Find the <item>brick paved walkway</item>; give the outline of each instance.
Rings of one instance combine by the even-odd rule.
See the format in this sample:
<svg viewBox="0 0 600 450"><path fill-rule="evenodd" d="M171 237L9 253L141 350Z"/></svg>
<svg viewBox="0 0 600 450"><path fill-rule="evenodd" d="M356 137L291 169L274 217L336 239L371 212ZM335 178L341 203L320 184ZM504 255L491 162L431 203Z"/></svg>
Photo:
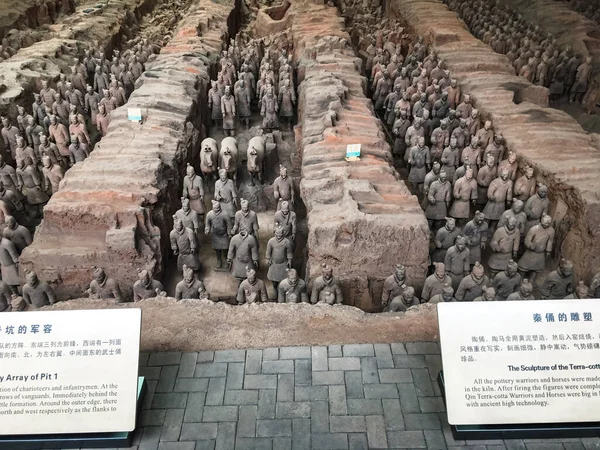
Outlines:
<svg viewBox="0 0 600 450"><path fill-rule="evenodd" d="M441 365L438 343L421 343L268 348L263 350L239 350L191 353L165 353L141 354L141 373L147 377L149 386L133 448L139 450L232 450L369 449L390 448L394 449L547 450L578 450L600 449L600 439L454 441L447 423L444 405L435 379Z"/></svg>

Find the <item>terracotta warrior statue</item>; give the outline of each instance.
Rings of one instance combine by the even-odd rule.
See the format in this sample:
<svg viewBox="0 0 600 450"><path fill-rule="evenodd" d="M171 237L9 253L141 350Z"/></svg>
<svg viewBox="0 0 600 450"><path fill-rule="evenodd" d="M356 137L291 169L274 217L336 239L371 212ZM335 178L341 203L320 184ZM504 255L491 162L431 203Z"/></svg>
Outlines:
<svg viewBox="0 0 600 450"><path fill-rule="evenodd" d="M49 156L42 156L43 167L42 171L44 183L43 191L52 195L59 190L60 181L64 178L64 171L61 166L57 163L55 164Z"/></svg>
<svg viewBox="0 0 600 450"><path fill-rule="evenodd" d="M246 271L246 279L241 282L238 291L236 298L238 305L246 303L250 304L258 302L268 302L267 290L264 282L257 278L255 270L247 266Z"/></svg>
<svg viewBox="0 0 600 450"><path fill-rule="evenodd" d="M446 272L444 263L433 263L434 269L434 273L426 278L422 291L421 298L422 302L425 303L430 302L433 297L442 293L443 289L446 284L451 286L452 280L450 276ZM455 292L452 289L452 294Z"/></svg>
<svg viewBox="0 0 600 450"><path fill-rule="evenodd" d="M231 92L231 87L226 85L224 94L221 98L221 106L223 122L223 129L226 136L235 136L235 124L236 110L235 99Z"/></svg>
<svg viewBox="0 0 600 450"><path fill-rule="evenodd" d="M221 205L218 201L212 200L212 210L207 213L204 233L211 236L212 249L215 250L217 258L217 265L216 270L222 270L224 267L224 260L223 256L226 255L230 245L230 236L233 234L230 217L222 211Z"/></svg>
<svg viewBox="0 0 600 450"><path fill-rule="evenodd" d="M478 192L477 183L473 177L473 170L469 167L467 167L464 176L456 180L453 189L453 195L454 199L448 215L458 220L465 220L469 219L471 212L471 205L475 206L478 198Z"/></svg>
<svg viewBox="0 0 600 450"><path fill-rule="evenodd" d="M270 133L274 129L279 128L278 117L278 101L274 94L272 85L266 88L266 92L261 101L261 109L260 113L263 118L262 123L262 128L264 133Z"/></svg>
<svg viewBox="0 0 600 450"><path fill-rule="evenodd" d="M32 236L30 232L27 228L23 226L18 224L15 218L11 216L6 216L5 219L6 227L3 232L3 236L8 239L14 244L16 248L18 253L21 254L24 249L32 243Z"/></svg>
<svg viewBox="0 0 600 450"><path fill-rule="evenodd" d="M116 280L107 276L104 269L92 266L93 279L90 283L89 289L86 291L90 298L108 299L113 298L119 303L124 302L119 285Z"/></svg>
<svg viewBox="0 0 600 450"><path fill-rule="evenodd" d="M175 214L173 217L173 229L170 233L171 248L173 252L177 257L177 262L178 270L183 270L183 266L185 265L193 270L198 270L200 267L200 262L197 253L199 248L196 235L193 230L186 228L181 220Z"/></svg>
<svg viewBox="0 0 600 450"><path fill-rule="evenodd" d="M558 268L547 276L540 291L542 299L562 299L574 291L574 271L572 262L563 258L559 263Z"/></svg>
<svg viewBox="0 0 600 450"><path fill-rule="evenodd" d="M311 303L316 305L316 303L333 305L338 303L338 305L343 303L343 295L341 289L341 285L338 279L333 276L333 269L329 266L325 264L322 264L322 275L316 278L313 284L313 289L311 295Z"/></svg>
<svg viewBox="0 0 600 450"><path fill-rule="evenodd" d="M288 178L287 167L280 165L280 175L275 180L273 184L273 194L275 199L278 203L277 210L281 209L281 202L286 201L290 203L293 208L295 200L293 181L289 176Z"/></svg>
<svg viewBox="0 0 600 450"><path fill-rule="evenodd" d="M275 293L277 291L279 283L287 277L287 270L292 268L293 252L293 246L290 240L284 236L284 230L280 225L274 229L274 236L268 242L266 250L266 257L268 261L268 269L267 278L272 282Z"/></svg>
<svg viewBox="0 0 600 450"><path fill-rule="evenodd" d="M13 294L10 287L4 282L0 280L0 312L9 312L13 311L12 304L14 302L12 298Z"/></svg>
<svg viewBox="0 0 600 450"><path fill-rule="evenodd" d="M428 201L425 211L425 215L430 223L430 228L433 229L436 223L446 218L448 208L449 208L452 196L452 185L447 179L447 174L445 170L440 170L438 179L431 182L430 186L426 188L424 187L424 191L427 190L426 194Z"/></svg>
<svg viewBox="0 0 600 450"><path fill-rule="evenodd" d="M395 298L401 295L403 291L407 286L405 274L406 270L403 264L397 264L395 268L395 272L386 279L384 283L381 300L381 304L385 312L389 310L390 302Z"/></svg>
<svg viewBox="0 0 600 450"><path fill-rule="evenodd" d="M548 214L550 205L550 201L547 196L548 188L544 185L540 185L536 194L532 196L525 202L524 211L527 216L526 231L525 229L526 235L531 228L539 223L543 215Z"/></svg>
<svg viewBox="0 0 600 450"><path fill-rule="evenodd" d="M437 230L434 241L434 248L431 255L432 262L443 262L449 248L453 246L457 237L461 234L460 228L457 228L455 219L447 216L445 226Z"/></svg>
<svg viewBox="0 0 600 450"><path fill-rule="evenodd" d="M189 299L200 299L200 292L205 290L203 282L196 277L193 269L188 267L184 264L182 268L183 278L176 286L175 295L176 300Z"/></svg>
<svg viewBox="0 0 600 450"><path fill-rule="evenodd" d="M227 256L227 264L231 271L233 276L241 282L246 276L246 272L247 268L252 268L257 271L259 262L258 257L258 245L256 239L245 230L240 230L240 232L234 236L231 239Z"/></svg>
<svg viewBox="0 0 600 450"><path fill-rule="evenodd" d="M461 281L455 294L456 301L472 301L482 295L484 286L490 286L490 281L484 272L484 268L480 263L476 263L473 267L471 273L464 277Z"/></svg>
<svg viewBox="0 0 600 450"><path fill-rule="evenodd" d="M277 291L277 297L278 303L309 303L306 284L304 280L300 279L296 270L294 268L287 270L287 277L279 283Z"/></svg>
<svg viewBox="0 0 600 450"><path fill-rule="evenodd" d="M488 225L485 220L485 216L481 211L476 211L473 219L466 224L463 230L463 234L467 239L467 244L470 254L470 266L474 265L478 261L482 261L482 255L481 253L486 247L488 239Z"/></svg>
<svg viewBox="0 0 600 450"><path fill-rule="evenodd" d="M189 199L189 206L198 214L201 223L203 221L205 211L204 202L204 194L203 181L201 177L196 175L194 167L188 164L186 170L186 175L183 182L183 197Z"/></svg>
<svg viewBox="0 0 600 450"><path fill-rule="evenodd" d="M585 299L590 298L589 295L590 291L583 281L579 281L578 285L576 287L574 292L563 298L565 299Z"/></svg>
<svg viewBox="0 0 600 450"><path fill-rule="evenodd" d="M403 312L410 308L410 307L419 305L420 301L415 295L415 291L413 287L405 285L401 293L397 296L392 299L389 305L389 312Z"/></svg>
<svg viewBox="0 0 600 450"><path fill-rule="evenodd" d="M520 272L524 278L529 273L529 280L533 283L535 282L536 274L544 270L546 261L551 257L555 235L555 229L551 226L552 218L547 215L543 215L539 224L532 227L527 234L525 238L525 243L526 251L520 259L518 263Z"/></svg>
<svg viewBox="0 0 600 450"><path fill-rule="evenodd" d="M229 216L231 220L234 220L237 204L237 194L234 182L228 178L226 169L219 169L219 178L215 183L214 194L214 200L218 201L221 205L222 210Z"/></svg>
<svg viewBox="0 0 600 450"><path fill-rule="evenodd" d="M136 302L144 299L153 298L157 296L157 291L163 291L163 285L157 280L153 279L149 272L145 270L138 269L138 280L134 283L133 288L133 301Z"/></svg>
<svg viewBox="0 0 600 450"><path fill-rule="evenodd" d="M450 283L446 283L442 288L441 292L431 297L429 301L430 304L435 304L445 302L455 302L457 301L454 295L454 290Z"/></svg>
<svg viewBox="0 0 600 450"><path fill-rule="evenodd" d="M519 231L516 227L516 218L509 218L504 226L497 229L494 234L490 242L490 247L493 252L488 261L488 266L492 277L504 269L511 258L516 259L519 250L520 240L520 235Z"/></svg>
<svg viewBox="0 0 600 450"><path fill-rule="evenodd" d="M470 252L466 245L467 239L462 235L455 238L455 244L447 250L444 260L444 264L447 275L452 279L452 286L457 288L464 277L468 276L470 267Z"/></svg>
<svg viewBox="0 0 600 450"><path fill-rule="evenodd" d="M521 283L522 278L518 271L518 265L514 260L510 259L507 263L505 269L495 275L492 281L492 285L496 291L496 295L499 300L505 300L513 293L517 291Z"/></svg>
<svg viewBox="0 0 600 450"><path fill-rule="evenodd" d="M499 300L496 295L496 291L495 291L494 287L490 287L484 286L482 290L482 294L474 299L473 301L494 301Z"/></svg>
<svg viewBox="0 0 600 450"><path fill-rule="evenodd" d="M519 286L518 291L512 293L508 296L506 300L508 301L531 300L535 299L532 294L533 290L533 286L528 279L523 279Z"/></svg>
<svg viewBox="0 0 600 450"><path fill-rule="evenodd" d="M184 225L187 228L193 230L199 240L200 225L201 227L202 222L201 218L199 218L198 214L195 210L190 207L190 199L182 196L181 201L182 206L181 209L177 210L175 214Z"/></svg>
<svg viewBox="0 0 600 450"><path fill-rule="evenodd" d="M36 273L32 271L28 271L26 275L26 283L23 287L23 299L29 304L36 308L39 308L43 306L54 304L57 300L53 289L45 281L39 280Z"/></svg>
<svg viewBox="0 0 600 450"><path fill-rule="evenodd" d="M248 233L256 238L258 244L258 236L259 226L257 217L256 213L249 208L249 202L245 199L241 198L240 203L241 209L235 213L234 222L232 233L235 234L240 230L245 229Z"/></svg>

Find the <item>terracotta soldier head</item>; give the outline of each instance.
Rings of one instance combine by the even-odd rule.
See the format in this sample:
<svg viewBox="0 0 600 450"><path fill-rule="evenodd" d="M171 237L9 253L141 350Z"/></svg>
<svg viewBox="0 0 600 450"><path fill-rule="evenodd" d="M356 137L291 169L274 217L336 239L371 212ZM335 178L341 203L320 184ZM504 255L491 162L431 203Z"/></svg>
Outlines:
<svg viewBox="0 0 600 450"><path fill-rule="evenodd" d="M242 198L240 201L241 209L244 213L248 212L249 208L249 204L247 200Z"/></svg>
<svg viewBox="0 0 600 450"><path fill-rule="evenodd" d="M189 200L188 198L183 197L181 198L182 210L187 213L190 209L190 205Z"/></svg>
<svg viewBox="0 0 600 450"><path fill-rule="evenodd" d="M541 198L543 199L547 197L547 195L548 189L546 185L540 184L538 188L537 195Z"/></svg>
<svg viewBox="0 0 600 450"><path fill-rule="evenodd" d="M246 275L247 279L250 284L254 284L256 280L256 272L254 269L247 266L246 269Z"/></svg>
<svg viewBox="0 0 600 450"><path fill-rule="evenodd" d="M183 274L183 278L186 283L191 284L194 280L195 278L194 271L186 265L183 265L182 270Z"/></svg>
<svg viewBox="0 0 600 450"><path fill-rule="evenodd" d="M42 158L42 162L44 167L47 168L51 168L53 165L52 161L49 156L45 155Z"/></svg>
<svg viewBox="0 0 600 450"><path fill-rule="evenodd" d="M104 270L105 269L94 266L92 266L92 274L94 279L100 284L101 284L105 281L106 277L106 275Z"/></svg>
<svg viewBox="0 0 600 450"><path fill-rule="evenodd" d="M589 298L589 289L585 284L583 281L580 281L575 289L575 296L580 299L584 299Z"/></svg>
<svg viewBox="0 0 600 450"><path fill-rule="evenodd" d="M191 178L195 178L193 177L197 174L195 174L195 170L193 166L191 166L188 162L186 169L186 173L187 177Z"/></svg>
<svg viewBox="0 0 600 450"><path fill-rule="evenodd" d="M487 301L491 301L495 300L496 294L495 289L492 287L488 287L484 286L482 290L482 294L483 300Z"/></svg>
<svg viewBox="0 0 600 450"><path fill-rule="evenodd" d="M413 287L404 285L403 284L404 288L401 294L402 300L405 305L411 305L414 301L415 291Z"/></svg>
<svg viewBox="0 0 600 450"><path fill-rule="evenodd" d="M140 281L143 287L147 287L151 285L152 278L151 277L148 271L146 270L137 269L138 274L138 278Z"/></svg>
<svg viewBox="0 0 600 450"><path fill-rule="evenodd" d="M332 279L333 277L333 270L330 266L326 264L322 264L322 276L325 281L328 281Z"/></svg>
<svg viewBox="0 0 600 450"><path fill-rule="evenodd" d="M285 215L289 214L289 202L287 201L282 201L281 204L281 212L284 216Z"/></svg>
<svg viewBox="0 0 600 450"><path fill-rule="evenodd" d="M450 232L454 231L456 227L456 222L454 218L450 217L446 217L446 219L445 228Z"/></svg>
<svg viewBox="0 0 600 450"><path fill-rule="evenodd" d="M454 290L450 284L446 283L445 282L442 292L442 298L444 302L452 302L454 297Z"/></svg>

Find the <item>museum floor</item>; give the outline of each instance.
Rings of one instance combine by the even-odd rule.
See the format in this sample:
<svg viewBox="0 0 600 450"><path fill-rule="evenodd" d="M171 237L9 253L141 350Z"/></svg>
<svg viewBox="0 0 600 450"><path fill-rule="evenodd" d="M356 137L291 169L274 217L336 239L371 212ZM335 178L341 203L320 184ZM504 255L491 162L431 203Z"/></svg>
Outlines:
<svg viewBox="0 0 600 450"><path fill-rule="evenodd" d="M191 353L172 352L141 354L140 373L147 378L149 387L132 449L142 450L325 449L390 449L549 450L600 449L600 438L581 439L457 441L453 440L446 418L444 405L435 379L441 365L438 344L433 341L401 344L363 344L214 351Z"/></svg>

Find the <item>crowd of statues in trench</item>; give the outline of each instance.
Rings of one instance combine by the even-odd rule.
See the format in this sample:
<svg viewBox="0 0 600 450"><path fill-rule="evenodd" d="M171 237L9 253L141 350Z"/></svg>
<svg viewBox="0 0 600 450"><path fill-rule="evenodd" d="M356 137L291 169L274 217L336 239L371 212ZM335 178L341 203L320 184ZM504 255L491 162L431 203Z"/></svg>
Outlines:
<svg viewBox="0 0 600 450"><path fill-rule="evenodd" d="M430 273L418 297L402 263L390 268L391 274L384 281L381 303L384 311L399 312L424 303L533 299L534 289L542 299L597 297L600 293L600 273L591 280L589 288L582 280L576 283L572 263L561 258L556 270L546 271L554 252L555 234L547 186L537 182L534 167L519 166L516 155L506 149L502 134L496 133L492 122L481 118L468 93L463 92L445 64L423 40L406 35L398 22L389 20L359 47L375 111L393 137L393 156L400 171L408 172L407 183L420 200L431 229ZM251 184L262 184L266 150L274 144L273 130L291 130L296 104L295 70L288 56L288 42L266 45L264 39L232 40L218 63L219 71L208 92L207 103L213 123L226 137L219 142L209 137L202 142L198 160L188 164L181 192L181 207L175 214L169 239L182 279L171 294L177 299L211 299L201 279L199 250L204 234L215 252L217 264L208 270L227 271L239 281L236 304L259 302L343 304L342 284L326 264L309 291L292 262L296 243L296 196L293 182L283 164L272 186L277 209L273 218L274 234L264 249L259 248L257 216L247 201L238 197L237 171L244 160ZM20 107L15 126L9 117L3 118L2 136L17 169L3 161L0 170L0 204L6 223L0 246L1 283L0 308L6 311L45 306L57 301L52 288L30 271L22 288L18 270L18 254L32 241L29 229L40 217L42 206L59 186L65 169L87 157L95 141L92 130L100 137L106 132L110 111L125 102L133 87L133 80L141 75L145 58L155 50L143 39L109 62L100 54L88 54L53 89L46 83L35 97L32 116ZM102 269L93 266L89 297L126 301L118 282ZM166 295L162 283L146 270L139 270L139 279L132 287L134 301ZM235 131L248 129L253 112L261 114L260 134L250 139L246 149L238 148ZM256 277L262 250L268 262L267 280L272 283L275 295L270 299L265 281ZM212 190L212 199L208 209L203 196Z"/></svg>

